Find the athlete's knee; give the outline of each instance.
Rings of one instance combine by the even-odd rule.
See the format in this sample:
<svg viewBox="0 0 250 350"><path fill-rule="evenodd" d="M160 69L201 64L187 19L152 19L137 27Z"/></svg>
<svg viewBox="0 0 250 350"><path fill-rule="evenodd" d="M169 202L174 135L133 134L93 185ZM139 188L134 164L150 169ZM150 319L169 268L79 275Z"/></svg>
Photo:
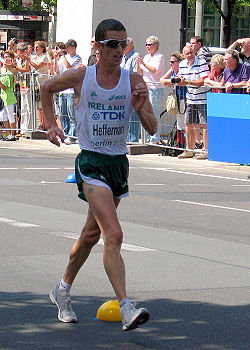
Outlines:
<svg viewBox="0 0 250 350"><path fill-rule="evenodd" d="M121 228L117 228L111 232L111 231L104 235L104 243L106 247L116 247L120 248L123 240L123 233Z"/></svg>
<svg viewBox="0 0 250 350"><path fill-rule="evenodd" d="M81 244L89 246L93 246L98 243L99 239L100 239L100 235L101 233L99 228L97 228L90 230L87 231L83 228L80 239L81 243Z"/></svg>

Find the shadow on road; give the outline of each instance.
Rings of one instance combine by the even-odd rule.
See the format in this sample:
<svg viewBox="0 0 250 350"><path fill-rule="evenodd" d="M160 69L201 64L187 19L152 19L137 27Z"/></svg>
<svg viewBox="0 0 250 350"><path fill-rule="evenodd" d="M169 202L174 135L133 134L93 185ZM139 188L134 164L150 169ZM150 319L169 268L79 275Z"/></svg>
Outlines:
<svg viewBox="0 0 250 350"><path fill-rule="evenodd" d="M64 324L57 321L57 309L49 301L47 296L29 293L13 293L1 292L0 297L1 308L0 321L0 350L14 349L21 350L58 350L93 350L97 349L110 350L137 350L141 349L182 350L247 350L250 343L248 317L249 305L241 306L225 306L194 302L184 302L176 300L166 299L150 300L142 304L151 312L151 320L141 328L130 332L122 332L120 323L104 322L95 320L96 311L103 302L107 301L107 299L96 297L83 297L79 296L73 298L73 306L79 318L79 324Z"/></svg>

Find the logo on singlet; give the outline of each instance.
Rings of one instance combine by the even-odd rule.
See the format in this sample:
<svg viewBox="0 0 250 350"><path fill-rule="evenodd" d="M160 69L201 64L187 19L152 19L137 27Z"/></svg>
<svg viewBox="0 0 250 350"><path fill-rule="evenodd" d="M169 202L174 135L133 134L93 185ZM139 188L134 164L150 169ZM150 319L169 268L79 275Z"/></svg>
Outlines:
<svg viewBox="0 0 250 350"><path fill-rule="evenodd" d="M125 100L126 98L126 96L124 95L120 95L114 96L116 95L111 95L109 98L110 102L112 100Z"/></svg>
<svg viewBox="0 0 250 350"><path fill-rule="evenodd" d="M97 95L96 91L91 91L90 95L92 96L90 97L96 97Z"/></svg>
<svg viewBox="0 0 250 350"><path fill-rule="evenodd" d="M92 116L92 119L95 120L99 120L100 118L100 114L98 112L94 112Z"/></svg>
<svg viewBox="0 0 250 350"><path fill-rule="evenodd" d="M94 120L96 121L101 119L102 121L111 120L119 120L124 119L126 118L125 111L118 111L120 112L112 111L104 111L100 112L94 112L91 116L92 120Z"/></svg>

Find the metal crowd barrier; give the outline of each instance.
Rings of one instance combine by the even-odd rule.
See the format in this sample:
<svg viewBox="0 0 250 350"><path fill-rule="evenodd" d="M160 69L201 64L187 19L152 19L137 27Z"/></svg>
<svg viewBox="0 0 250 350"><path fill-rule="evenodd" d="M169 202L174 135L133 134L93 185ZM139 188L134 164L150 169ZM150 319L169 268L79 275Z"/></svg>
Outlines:
<svg viewBox="0 0 250 350"><path fill-rule="evenodd" d="M161 117L157 116L158 118L158 127L161 130L160 135L160 141L158 144L154 144L154 146L159 147L162 151L163 154L175 156L181 153L186 150L195 152L196 153L207 153L207 150L202 149L204 148L203 140L203 134L201 126L195 125L193 130L195 135L195 148L187 148L186 141L186 130L182 129L181 131L181 124L178 128L178 123L177 119L183 119L185 123L185 111L186 107L182 105L176 115L171 115L166 112L166 105L161 103L156 107L161 110ZM226 93L225 87L208 87L209 91L207 92L218 93ZM246 86L239 88L235 88L233 93L247 94ZM150 144L147 140L147 135L144 129L141 130L142 136L141 140L143 144ZM206 110L202 112L206 114ZM191 85L186 86L191 88ZM169 87L170 93L172 91ZM186 106L186 99L185 104Z"/></svg>
<svg viewBox="0 0 250 350"><path fill-rule="evenodd" d="M15 87L15 94L17 101L15 108L16 120L16 129L5 129L8 130L15 130L17 134L26 135L28 138L31 133L36 132L41 134L41 138L44 138L44 134L47 130L39 130L39 109L41 105L39 89L39 81L49 79L51 76L44 74L37 75L36 73L29 72L27 73L22 73L14 74L16 82ZM153 103L153 108L158 111L157 117L159 125L158 127L160 131L160 141L155 145L166 150L176 150L181 151L186 150L186 144L185 139L186 137L185 130L182 130L181 137L182 138L181 142L174 142L174 138L178 137L178 129L176 124L177 118L185 120L185 106L182 105L180 113L178 112L177 117L166 112L166 90L164 86L165 97L160 101L156 103ZM135 115L130 120L129 133L136 136L134 139L129 136L127 140L128 144L136 144L147 145L149 142L149 136L142 127ZM192 149L196 152L202 152L202 129L196 126L196 147L198 148ZM58 96L55 96L55 112L58 116L58 124L60 127ZM247 93L245 88L236 89L240 93ZM221 87L216 88L218 92L224 92L225 88ZM0 125L0 132L4 127ZM159 81L159 86L162 86ZM168 88L169 92L172 89Z"/></svg>

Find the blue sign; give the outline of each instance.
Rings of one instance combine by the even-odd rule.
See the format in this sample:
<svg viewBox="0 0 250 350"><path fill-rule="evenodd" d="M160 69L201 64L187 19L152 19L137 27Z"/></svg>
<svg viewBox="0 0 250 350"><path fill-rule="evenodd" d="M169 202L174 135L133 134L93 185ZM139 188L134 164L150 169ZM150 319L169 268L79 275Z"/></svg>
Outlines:
<svg viewBox="0 0 250 350"><path fill-rule="evenodd" d="M207 116L208 138L208 160L218 161L241 164L250 165L250 94L215 93L207 93Z"/></svg>

